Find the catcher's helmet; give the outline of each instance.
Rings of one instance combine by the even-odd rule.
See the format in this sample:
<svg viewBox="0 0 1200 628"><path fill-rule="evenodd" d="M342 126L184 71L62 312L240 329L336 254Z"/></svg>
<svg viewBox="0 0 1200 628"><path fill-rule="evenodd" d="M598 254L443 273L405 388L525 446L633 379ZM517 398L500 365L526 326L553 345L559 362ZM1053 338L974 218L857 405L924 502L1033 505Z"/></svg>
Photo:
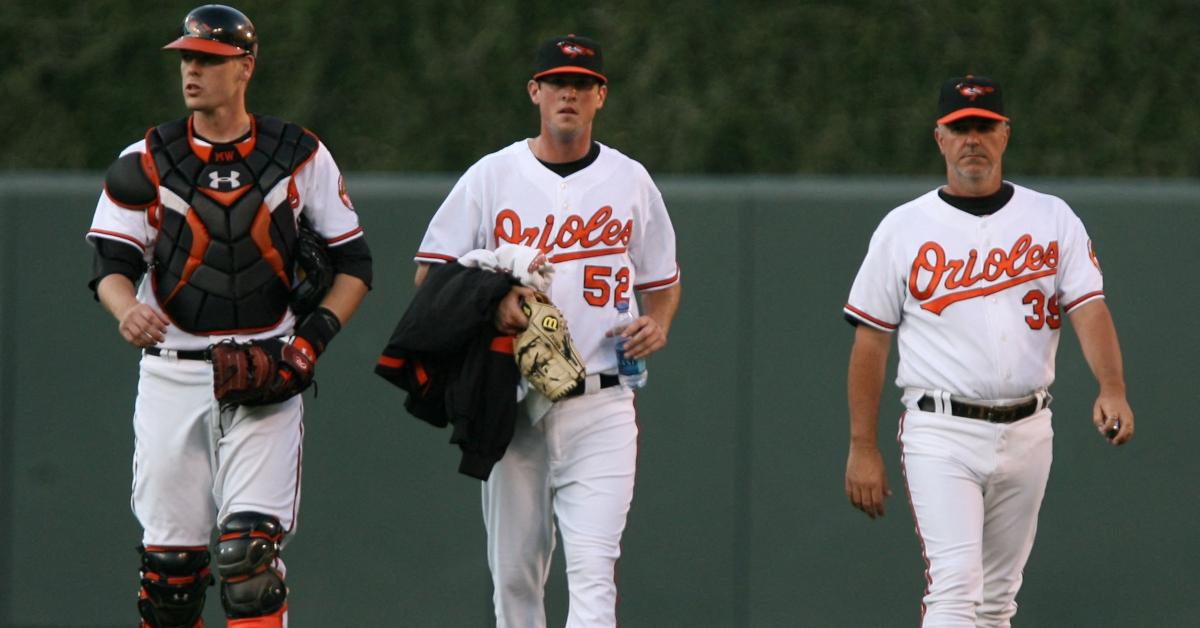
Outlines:
<svg viewBox="0 0 1200 628"><path fill-rule="evenodd" d="M221 56L240 56L247 55L256 56L258 47L255 27L246 15L236 9L225 5L211 4L198 7L189 12L182 23L182 36L163 47L165 49L186 50Z"/></svg>

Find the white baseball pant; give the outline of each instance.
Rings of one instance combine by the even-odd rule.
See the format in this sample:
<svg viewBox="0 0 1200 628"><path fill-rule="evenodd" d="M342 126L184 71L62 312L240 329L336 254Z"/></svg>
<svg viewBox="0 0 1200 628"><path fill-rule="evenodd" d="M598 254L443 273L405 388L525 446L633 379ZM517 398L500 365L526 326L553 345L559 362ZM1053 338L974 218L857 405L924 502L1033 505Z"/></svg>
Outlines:
<svg viewBox="0 0 1200 628"><path fill-rule="evenodd" d="M901 420L899 434L902 468L926 564L927 589L923 601L923 628L1008 628L1017 607L1015 600L1036 533L1037 518L1051 467L1053 433L1049 408L1009 425L909 409Z"/></svg>
<svg viewBox="0 0 1200 628"><path fill-rule="evenodd" d="M147 355L142 358L134 419L135 441L133 484L131 506L143 529L143 543L148 546L208 546L215 525L232 512L253 511L277 517L288 534L294 533L300 494L303 429L303 402L300 396L267 406L235 408L222 412L213 395L211 363L199 360L175 360Z"/></svg>
<svg viewBox="0 0 1200 628"><path fill-rule="evenodd" d="M514 436L504 455L483 486L483 513L488 536L488 561L494 585L494 602L498 628L545 628L544 592L555 542L556 517L563 538L569 594L568 628L610 628L616 625L615 563L620 554L620 542L633 494L638 431L632 393L620 387L614 387L557 402L538 423L531 425L522 413L518 418Z"/></svg>

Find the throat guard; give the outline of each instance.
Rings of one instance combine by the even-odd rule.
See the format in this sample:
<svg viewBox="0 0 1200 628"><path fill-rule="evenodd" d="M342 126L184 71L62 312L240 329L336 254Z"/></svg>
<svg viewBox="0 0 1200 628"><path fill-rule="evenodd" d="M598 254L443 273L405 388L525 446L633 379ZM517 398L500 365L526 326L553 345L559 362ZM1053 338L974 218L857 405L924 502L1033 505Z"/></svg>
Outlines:
<svg viewBox="0 0 1200 628"><path fill-rule="evenodd" d="M154 247L151 278L154 292L163 311L184 331L206 335L262 331L278 325L286 312L292 287L297 233L295 212L300 201L291 176L316 153L318 140L303 128L272 117L253 116L250 137L236 144L203 145L194 140L190 118L169 123L149 130L146 141L156 171L162 208L158 237Z"/></svg>

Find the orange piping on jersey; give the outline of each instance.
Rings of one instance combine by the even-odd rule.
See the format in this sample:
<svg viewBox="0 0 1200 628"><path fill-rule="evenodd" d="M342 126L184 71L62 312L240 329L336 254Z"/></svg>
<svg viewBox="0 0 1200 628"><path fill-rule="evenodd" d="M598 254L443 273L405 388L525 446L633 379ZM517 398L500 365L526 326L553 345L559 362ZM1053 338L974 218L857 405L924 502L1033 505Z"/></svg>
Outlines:
<svg viewBox="0 0 1200 628"><path fill-rule="evenodd" d="M378 361L379 365L384 367L397 369L402 368L406 361L404 358L394 358L386 356L381 356Z"/></svg>
<svg viewBox="0 0 1200 628"><path fill-rule="evenodd" d="M867 322L871 323L877 326L893 331L897 329L898 325L887 323L881 320L871 316L860 310L848 304L843 307L856 316Z"/></svg>
<svg viewBox="0 0 1200 628"><path fill-rule="evenodd" d="M359 227L346 233L327 240L327 245L333 245L351 238L363 232L363 227Z"/></svg>
<svg viewBox="0 0 1200 628"><path fill-rule="evenodd" d="M624 247L618 248L588 250L584 250L567 253L562 253L551 256L548 258L552 263L556 263L588 258L622 254L628 250Z"/></svg>
<svg viewBox="0 0 1200 628"><path fill-rule="evenodd" d="M493 352L510 355L514 354L514 346L515 336L497 336L492 341L490 345L490 350Z"/></svg>
<svg viewBox="0 0 1200 628"><path fill-rule="evenodd" d="M1064 312L1068 313L1077 306L1088 300L1104 295L1103 289L1085 294L1064 307Z"/></svg>
<svg viewBox="0 0 1200 628"><path fill-rule="evenodd" d="M133 237L122 233L111 231L96 229L89 229L89 233L113 237L128 241L144 251L145 247L142 243Z"/></svg>
<svg viewBox="0 0 1200 628"><path fill-rule="evenodd" d="M417 258L421 258L441 260L445 262L453 262L457 261L457 257L435 253L419 252L414 256Z"/></svg>
<svg viewBox="0 0 1200 628"><path fill-rule="evenodd" d="M634 289L640 291L644 291L667 286L679 281L680 272L677 266L675 274L671 277L663 280L634 285Z"/></svg>
<svg viewBox="0 0 1200 628"><path fill-rule="evenodd" d="M236 201L254 186L246 185L236 190L224 191L214 190L202 187L195 188L200 192L211 198L225 207L231 207Z"/></svg>
<svg viewBox="0 0 1200 628"><path fill-rule="evenodd" d="M990 295L1018 285L1056 274L1056 267L1038 272L1025 275L989 286L981 288L950 293L922 304L921 308L938 315L949 306L957 302L973 298Z"/></svg>
<svg viewBox="0 0 1200 628"><path fill-rule="evenodd" d="M285 286L290 284L285 271L281 255L275 248L270 237L271 213L265 204L260 204L260 207L251 227L250 234L264 259L275 272L276 276L283 282Z"/></svg>
<svg viewBox="0 0 1200 628"><path fill-rule="evenodd" d="M210 237L204 225L193 208L189 208L185 217L192 234L193 242L180 278L177 284L162 305L168 305L178 293L189 281L190 277L200 265L210 241Z"/></svg>

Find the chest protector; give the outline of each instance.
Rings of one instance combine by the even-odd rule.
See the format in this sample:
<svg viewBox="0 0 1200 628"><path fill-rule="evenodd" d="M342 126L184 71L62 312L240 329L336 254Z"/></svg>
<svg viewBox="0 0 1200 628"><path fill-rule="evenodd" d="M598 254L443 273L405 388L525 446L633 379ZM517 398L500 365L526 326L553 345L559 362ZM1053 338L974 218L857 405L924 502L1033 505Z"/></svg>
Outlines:
<svg viewBox="0 0 1200 628"><path fill-rule="evenodd" d="M300 202L290 177L315 154L318 144L316 138L301 127L272 117L254 116L250 138L237 144L206 146L193 141L189 118L158 126L147 133L147 144L161 189L169 190L186 204L186 209L163 202L151 273L153 290L162 310L182 329L195 334L251 333L275 327L285 315L293 282L297 229L293 210Z"/></svg>

